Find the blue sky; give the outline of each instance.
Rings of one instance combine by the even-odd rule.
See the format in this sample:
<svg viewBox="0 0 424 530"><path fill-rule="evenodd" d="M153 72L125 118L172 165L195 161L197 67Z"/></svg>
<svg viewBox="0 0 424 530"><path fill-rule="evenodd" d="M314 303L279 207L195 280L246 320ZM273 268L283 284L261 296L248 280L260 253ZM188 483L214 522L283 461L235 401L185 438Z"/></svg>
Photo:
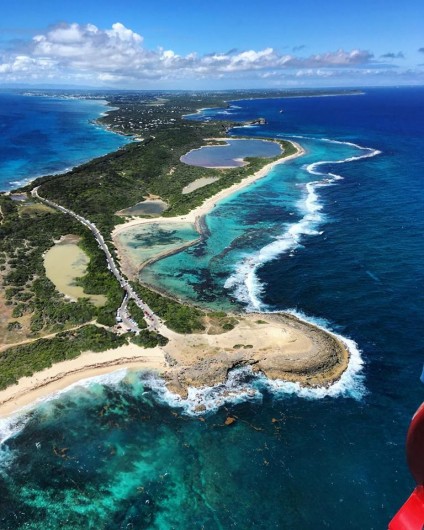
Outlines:
<svg viewBox="0 0 424 530"><path fill-rule="evenodd" d="M424 84L424 1L364 0L350 1L320 0L272 1L232 0L207 2L203 0L158 1L130 0L95 2L91 0L66 2L47 0L19 0L2 6L0 21L0 84L69 84L89 86L131 88L227 88L317 86L346 86Z"/></svg>

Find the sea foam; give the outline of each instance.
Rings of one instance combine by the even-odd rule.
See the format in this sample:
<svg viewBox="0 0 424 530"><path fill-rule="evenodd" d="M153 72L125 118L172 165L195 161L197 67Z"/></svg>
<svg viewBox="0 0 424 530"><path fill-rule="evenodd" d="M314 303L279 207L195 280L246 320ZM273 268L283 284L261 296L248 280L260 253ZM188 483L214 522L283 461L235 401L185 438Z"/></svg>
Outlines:
<svg viewBox="0 0 424 530"><path fill-rule="evenodd" d="M345 345L349 352L349 362L347 368L336 382L326 386L311 387L303 386L299 383L275 379L270 379L261 373L254 373L250 366L237 368L229 372L227 380L220 384L201 388L189 387L185 399L167 388L164 380L154 373L146 373L141 376L143 385L151 391L157 401L172 407L183 409L184 414L195 416L216 412L222 406L249 401L250 402L261 403L265 391L273 394L275 398L283 399L295 395L302 398L314 400L329 397L341 397L361 400L366 394L362 369L364 363L357 345L353 340L339 335L320 325L312 319L293 311L289 311L305 320L310 322L336 337Z"/></svg>
<svg viewBox="0 0 424 530"><path fill-rule="evenodd" d="M304 387L297 383L275 380L266 379L265 383L268 389L278 395L296 394L300 397L312 399L318 399L326 397L349 397L360 400L366 395L366 389L364 383L364 375L362 371L364 364L360 349L355 341L338 333L333 330L333 326L327 319L309 316L297 309L287 309L283 312L288 313L333 335L343 343L349 352L349 361L348 366L339 379L331 385L320 387Z"/></svg>
<svg viewBox="0 0 424 530"><path fill-rule="evenodd" d="M97 388L104 386L118 386L124 379L129 371L125 368L121 368L109 373L82 379L75 382L66 387L39 398L30 404L23 407L11 416L0 419L0 460L2 460L4 455L4 442L16 435L23 429L31 417L31 413L39 407L44 406L44 413L48 414L48 408L49 404L55 405L54 403L68 393L74 390L84 391L85 396L94 395Z"/></svg>
<svg viewBox="0 0 424 530"><path fill-rule="evenodd" d="M307 183L304 187L304 193L302 198L296 205L302 217L297 221L286 225L285 231L272 242L253 254L247 255L236 265L234 273L227 279L224 286L232 291L235 297L246 306L247 311L267 312L267 307L262 303L261 296L265 287L258 278L258 270L265 264L284 254L289 254L301 246L307 237L321 234L319 228L325 219L325 215L322 204L319 199L318 188L333 185L344 177L334 173L322 171L322 166L329 164L340 164L376 156L381 153L379 150L361 146L357 144L324 138L320 139L297 136L295 138L314 140L337 144L347 145L364 152L341 160L324 160L312 163L303 167L309 174L322 178ZM286 311L333 334L347 346L350 356L348 367L339 380L330 386L317 388L303 387L298 383L283 381L270 380L262 375L261 382L263 386L277 395L295 394L303 398L317 399L329 396L333 397L340 396L352 397L358 399L365 395L364 377L362 373L363 361L357 345L353 340L334 333L329 322L307 316L294 310Z"/></svg>
<svg viewBox="0 0 424 530"><path fill-rule="evenodd" d="M320 235L319 227L325 221L325 215L323 211L323 205L320 201L318 192L319 188L334 185L337 181L342 180L342 176L334 173L321 171L321 166L329 164L339 164L377 156L381 151L368 147L364 147L354 143L328 139L319 139L302 136L293 136L297 138L320 141L350 146L367 152L340 160L325 160L312 163L303 167L309 174L323 178L309 182L304 187L303 197L297 202L297 208L302 217L294 223L287 223L284 232L273 241L254 253L244 256L242 260L236 264L234 273L226 280L224 287L232 291L235 297L246 306L247 311L259 311L265 309L261 299L264 288L257 275L258 270L264 265L282 255L289 253L302 246L303 242L307 236L313 236Z"/></svg>
<svg viewBox="0 0 424 530"><path fill-rule="evenodd" d="M328 396L334 397L342 396L360 399L366 392L362 373L363 361L357 345L353 340L332 332L327 321L306 316L298 311L290 309L286 311L337 336L348 348L350 355L348 367L339 380L330 386L322 387L304 387L298 383L269 379L263 375L254 373L250 367L239 368L230 372L227 381L215 386L200 388L190 387L186 399L168 390L164 380L154 373L145 372L141 376L141 382L148 387L159 401L174 407L182 407L187 414L196 415L215 411L227 403L237 403L245 401L261 401L264 388L277 396L285 396L295 394L306 399L318 399ZM237 264L235 272L226 280L225 287L232 290L237 299L245 303L248 311L268 311L260 299L264 288L257 275L258 269L266 263L301 246L305 237L319 235L318 227L325 219L318 193L320 187L332 185L343 177L333 173L320 171L320 166L328 164L339 164L376 156L381 151L349 142L321 138L320 141L351 146L367 152L341 160L318 161L303 167L309 174L325 178L307 183L304 187L305 193L297 205L302 217L297 222L287 224L284 233L255 253L246 257ZM116 386L127 376L127 371L121 369L111 373L90 378L79 381L62 390L43 398L9 418L0 420L0 460L5 461L9 456L3 443L23 429L29 418L30 410L44 403L58 399L65 393L78 387L87 391L93 390L93 385ZM295 138L313 140L318 139L304 136L291 136Z"/></svg>

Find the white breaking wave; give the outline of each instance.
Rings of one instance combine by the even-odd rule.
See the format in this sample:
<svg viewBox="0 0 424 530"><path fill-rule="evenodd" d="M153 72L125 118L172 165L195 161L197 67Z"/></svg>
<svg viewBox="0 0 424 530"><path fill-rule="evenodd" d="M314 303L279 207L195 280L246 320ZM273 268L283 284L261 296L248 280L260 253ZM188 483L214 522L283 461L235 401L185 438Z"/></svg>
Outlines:
<svg viewBox="0 0 424 530"><path fill-rule="evenodd" d="M244 125L240 126L233 126L232 129L246 129L259 128L259 125Z"/></svg>
<svg viewBox="0 0 424 530"><path fill-rule="evenodd" d="M373 157L382 151L348 142L323 138L323 142L348 145L366 152L359 155L340 160L319 161L303 167L308 173L322 178L306 184L304 196L297 206L302 215L299 221L286 224L286 230L272 242L253 254L244 257L236 266L235 271L225 282L225 287L232 290L237 299L246 304L248 311L259 311L266 312L266 308L260 299L264 289L258 277L257 272L260 267L284 254L289 254L301 246L305 237L322 234L318 229L326 217L322 211L323 205L319 200L318 191L320 187L332 185L343 177L334 173L321 171L319 167L328 164L338 164ZM354 341L330 331L328 322L312 318L293 310L288 310L288 312L333 334L347 346L350 356L348 367L339 380L327 387L310 388L302 386L298 383L270 379L260 375L262 385L277 395L295 394L301 397L315 399L326 397L347 396L359 399L365 394L364 377L362 373L363 361L357 345ZM318 139L301 136L295 136L299 138L316 140Z"/></svg>
<svg viewBox="0 0 424 530"><path fill-rule="evenodd" d="M320 171L318 167L328 164L340 164L376 156L382 152L372 148L359 146L353 143L327 139L318 139L329 143L348 145L367 152L366 153L340 160L328 160L315 162L303 167L308 173L315 176L324 177L319 180L312 181L306 184L304 196L297 204L298 209L302 215L299 221L292 223L287 223L285 231L273 241L258 251L244 257L240 262L236 264L234 273L226 281L223 287L233 291L234 296L246 306L247 311L259 311L266 309L260 299L264 288L257 275L258 270L264 265L282 255L287 254L302 246L302 242L306 236L320 235L319 227L325 219L325 215L322 211L323 205L319 200L318 188L334 185L336 181L344 179L343 177L333 173ZM295 136L295 138L318 140L302 136Z"/></svg>
<svg viewBox="0 0 424 530"><path fill-rule="evenodd" d="M166 386L165 381L156 374L152 373L147 373L143 374L142 379L143 384L150 388L157 400L169 406L183 408L185 413L189 415L201 415L207 413L214 412L224 405L230 403L234 404L248 401L255 402L261 402L263 396L259 389L254 386L253 382L256 377L250 366L235 369L229 372L227 380L223 383L208 387L200 387L202 388L190 387L187 390L188 394L186 398L183 398L177 394L170 391Z"/></svg>
<svg viewBox="0 0 424 530"><path fill-rule="evenodd" d="M200 388L188 387L188 397L184 398L168 390L163 379L151 372L143 372L142 381L154 394L158 400L172 407L182 407L188 415L198 415L215 411L227 403L238 403L246 401L261 402L263 395L261 391L265 389L280 397L295 394L306 399L317 399L342 396L360 399L365 395L364 377L362 373L363 361L357 345L353 340L330 331L328 321L307 316L295 310L285 310L305 321L310 322L324 330L333 334L347 346L350 356L348 367L337 382L328 386L312 388L281 380L271 380L260 374L254 374L250 366L236 369L230 372L226 382L214 386ZM332 185L343 177L337 174L321 172L317 169L324 164L339 164L379 155L381 151L349 142L327 139L310 138L303 136L291 136L293 137L348 145L367 152L363 154L336 161L319 161L304 167L311 174L325 178L307 183L305 187L306 194L297 205L303 216L298 222L287 224L285 232L274 241L253 254L244 258L236 267L235 272L226 280L225 287L233 290L236 297L247 305L247 310L266 312L260 298L264 287L257 277L257 270L266 263L301 246L301 241L304 236L319 235L318 227L325 218L317 191L320 187ZM0 464L5 464L12 456L3 443L23 429L29 419L31 410L42 403L58 399L62 394L78 387L82 387L89 391L93 384L108 385L117 385L127 376L127 370L120 369L111 373L82 380L60 391L45 397L26 407L11 417L0 420Z"/></svg>
<svg viewBox="0 0 424 530"><path fill-rule="evenodd" d="M328 386L312 388L308 387L302 387L299 383L295 383L284 381L265 379L264 383L269 390L279 395L295 394L301 397L313 399L317 399L327 397L350 397L360 400L366 393L362 370L364 363L360 351L356 342L333 331L331 323L327 320L323 318L312 317L296 309L288 309L283 312L291 314L300 319L313 325L338 338L346 347L349 353L349 362L347 368L340 378L333 384Z"/></svg>
<svg viewBox="0 0 424 530"><path fill-rule="evenodd" d="M303 386L299 383L280 380L272 380L260 373L254 373L250 366L235 369L229 372L227 381L213 386L200 388L189 387L187 397L183 398L167 389L165 381L153 373L142 375L143 382L153 393L158 401L170 406L183 408L184 412L189 415L200 415L217 411L221 407L227 404L236 404L247 401L259 403L263 400L263 390L268 391L278 398L283 398L292 395L307 399L321 399L327 397L345 397L360 400L366 393L362 369L364 363L357 345L353 340L328 330L327 326L322 326L315 320L293 310L289 312L336 336L344 344L349 352L350 357L348 367L337 381L330 385L318 387L309 387Z"/></svg>
<svg viewBox="0 0 424 530"><path fill-rule="evenodd" d="M60 390L39 398L30 404L23 407L11 416L0 419L0 462L4 459L6 452L5 446L2 444L21 431L29 420L31 416L31 412L38 407L57 400L61 398L64 394L76 389L83 389L88 393L93 391L93 385L98 385L117 386L126 376L128 372L126 368L120 369L113 372L80 380Z"/></svg>
<svg viewBox="0 0 424 530"><path fill-rule="evenodd" d="M362 370L364 363L357 345L353 340L334 333L337 338L343 342L348 349L350 357L348 366L340 378L334 383L328 386L316 387L305 387L296 382L290 382L278 380L273 380L263 377L263 383L266 388L278 396L283 396L293 394L303 398L312 399L321 399L325 397L350 397L358 400L362 398L366 393L364 382L364 376Z"/></svg>
<svg viewBox="0 0 424 530"><path fill-rule="evenodd" d="M352 340L328 330L328 323L321 319L313 319L295 310L288 310L294 315L334 335L345 344L349 351L350 357L348 367L339 380L329 386L315 387L305 387L300 384L281 380L271 380L261 373L254 373L250 365L230 371L225 382L208 387L188 387L186 399L169 390L164 379L152 371L140 371L140 382L156 401L175 408L182 408L186 415L197 416L214 412L227 404L236 404L244 402L261 403L264 391L272 392L277 398L293 395L308 399L321 399L325 397L349 397L359 400L365 395L364 377L362 373L363 361L356 343ZM117 390L125 391L118 386L128 375L127 369L119 369L114 372L85 379L77 382L66 388L33 403L11 417L0 420L0 469L8 466L13 459L13 453L4 443L23 429L31 417L30 412L38 406L58 399L68 392L77 388L88 393L96 392L96 385L117 386ZM131 392L131 383L127 389Z"/></svg>
<svg viewBox="0 0 424 530"><path fill-rule="evenodd" d="M24 427L28 420L28 414L22 410L10 417L4 418L0 420L0 448L5 441L19 432Z"/></svg>

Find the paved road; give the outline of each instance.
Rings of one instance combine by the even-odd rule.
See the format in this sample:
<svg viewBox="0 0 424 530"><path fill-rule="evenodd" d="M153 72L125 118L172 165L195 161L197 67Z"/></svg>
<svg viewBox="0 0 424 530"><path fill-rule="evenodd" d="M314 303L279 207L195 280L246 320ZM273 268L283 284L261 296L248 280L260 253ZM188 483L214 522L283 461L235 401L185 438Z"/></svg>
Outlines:
<svg viewBox="0 0 424 530"><path fill-rule="evenodd" d="M148 329L157 331L161 323L159 318L151 309L137 294L131 286L126 278L124 278L114 260L102 235L95 224L72 211L54 202L40 196L38 192L39 185L31 190L31 195L46 204L58 210L75 218L85 226L90 229L98 243L99 247L103 250L106 258L108 268L116 278L120 284L124 292L124 298L122 303L117 312L117 322L122 322L127 329L136 333L140 331L139 327L129 314L127 305L129 300L133 299L139 308L144 312L146 321L148 325Z"/></svg>

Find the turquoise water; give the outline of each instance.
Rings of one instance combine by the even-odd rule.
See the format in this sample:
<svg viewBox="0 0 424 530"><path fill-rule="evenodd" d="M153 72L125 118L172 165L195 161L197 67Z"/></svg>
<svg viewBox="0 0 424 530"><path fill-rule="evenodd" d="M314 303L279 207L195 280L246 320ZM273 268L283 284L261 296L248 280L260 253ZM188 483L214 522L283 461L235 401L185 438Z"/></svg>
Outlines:
<svg viewBox="0 0 424 530"><path fill-rule="evenodd" d="M256 271L264 264L286 252L291 258L300 249L303 240L310 237L325 238L325 233L322 229L326 216L316 191L323 187L334 186L341 177L335 174L317 175L322 160L331 160L345 164L344 160L373 156L377 151L340 143L330 143L326 141L302 139L302 145L306 150L306 155L275 167L265 178L219 202L212 212L206 216L206 223L210 234L203 243L155 263L145 269L142 274L143 280L175 294L186 300L213 306L220 309L230 309L241 304L252 310L261 310L259 295L261 287L256 277Z"/></svg>
<svg viewBox="0 0 424 530"><path fill-rule="evenodd" d="M245 165L243 159L247 157L267 157L271 158L281 154L281 148L279 144L274 142L258 140L241 139L239 140L228 140L225 145L206 146L193 150L181 157L181 161L189 165L205 167L237 167Z"/></svg>
<svg viewBox="0 0 424 530"><path fill-rule="evenodd" d="M220 204L206 219L215 245L207 240L188 251L166 259L175 274L172 284L161 261L150 269L156 280L181 296L207 304L267 310L293 309L355 341L350 372L337 386L308 393L291 384L272 384L245 372L231 374L227 387L191 394L188 402L177 401L154 376L117 375L74 390L42 406L29 415L24 426L3 423L2 465L0 477L0 528L202 529L259 528L321 529L383 529L414 487L404 457L405 435L411 416L423 399L423 387L419 380L423 362L422 332L424 263L424 188L423 184L424 88L366 90L366 96L245 101L230 109L231 118L243 121L261 116L267 119L266 127L243 129L243 134L291 137L307 147L307 155L278 168L257 184ZM210 407L203 417L189 414L201 400ZM223 426L228 415L237 419L231 426ZM366 149L327 140L353 143ZM363 159L333 163L359 156Z"/></svg>
<svg viewBox="0 0 424 530"><path fill-rule="evenodd" d="M128 138L110 132L91 123L109 108L103 100L62 99L46 97L25 96L15 93L0 93L0 190L11 190L38 176L66 171L95 157L101 156L128 143Z"/></svg>
<svg viewBox="0 0 424 530"><path fill-rule="evenodd" d="M131 260L136 266L149 259L161 253L170 251L198 238L199 235L191 223L168 224L164 221L159 224L155 223L150 223L128 229L118 236L120 243L124 248Z"/></svg>

